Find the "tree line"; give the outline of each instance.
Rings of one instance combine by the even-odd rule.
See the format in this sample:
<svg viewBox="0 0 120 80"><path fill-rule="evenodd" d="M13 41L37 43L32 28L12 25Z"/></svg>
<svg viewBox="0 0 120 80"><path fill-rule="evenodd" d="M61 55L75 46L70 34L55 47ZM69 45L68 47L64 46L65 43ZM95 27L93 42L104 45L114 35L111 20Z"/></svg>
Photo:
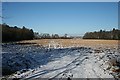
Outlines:
<svg viewBox="0 0 120 80"><path fill-rule="evenodd" d="M0 27L2 27L2 42L16 41L25 40L40 39L69 39L76 38L72 36L68 36L67 34L62 35L64 36L60 36L57 34L53 34L51 35L47 33L38 34L40 33L36 32L35 32L31 29L29 29L24 26L22 28L18 28L17 26L12 27L4 23L5 24L0 24ZM118 29L113 28L113 30L109 31L102 30L93 32L88 32L84 34L83 39L103 39L116 40L120 40L120 30Z"/></svg>
<svg viewBox="0 0 120 80"><path fill-rule="evenodd" d="M35 35L35 39L72 39L73 37L72 36L68 36L68 34L64 34L63 36L57 35L59 34L54 34L50 35L49 33L44 33L38 34L40 33L36 32L33 34Z"/></svg>
<svg viewBox="0 0 120 80"><path fill-rule="evenodd" d="M85 36L84 34L83 39L102 39L115 40L120 40L120 30L118 29L113 28L113 30L109 31L102 30L95 32L97 31L93 32L89 32L85 33Z"/></svg>
<svg viewBox="0 0 120 80"><path fill-rule="evenodd" d="M2 42L16 41L25 40L30 40L34 38L34 33L32 29L29 29L24 26L21 28L16 27L18 26L11 27L8 25L4 23L5 24L0 24L0 25L2 28Z"/></svg>
<svg viewBox="0 0 120 80"><path fill-rule="evenodd" d="M60 36L57 34L53 34L51 35L47 33L38 34L40 33L36 32L35 32L31 29L29 29L24 26L21 28L20 28L16 26L13 27L8 25L9 24L4 23L2 24L0 24L0 27L3 27L1 28L2 30L2 42L18 41L25 40L40 39L70 39L73 37L68 37L68 36L66 33L64 36Z"/></svg>

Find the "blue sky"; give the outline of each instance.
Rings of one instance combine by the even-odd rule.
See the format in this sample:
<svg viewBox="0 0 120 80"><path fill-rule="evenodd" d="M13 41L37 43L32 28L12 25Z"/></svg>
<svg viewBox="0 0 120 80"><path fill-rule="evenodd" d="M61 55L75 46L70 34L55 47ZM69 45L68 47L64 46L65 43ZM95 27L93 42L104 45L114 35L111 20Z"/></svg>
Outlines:
<svg viewBox="0 0 120 80"><path fill-rule="evenodd" d="M6 17L6 19L3 19L3 23L6 23L12 26L16 26L20 27L25 26L28 28L32 28L33 30L38 32L41 33L48 33L53 34L51 33L66 34L64 33L73 34L83 34L86 32L93 31L97 31L101 29L107 30L111 30L113 28L118 28L118 3L116 2L7 2L3 2L2 7L4 9L2 13L2 15Z"/></svg>

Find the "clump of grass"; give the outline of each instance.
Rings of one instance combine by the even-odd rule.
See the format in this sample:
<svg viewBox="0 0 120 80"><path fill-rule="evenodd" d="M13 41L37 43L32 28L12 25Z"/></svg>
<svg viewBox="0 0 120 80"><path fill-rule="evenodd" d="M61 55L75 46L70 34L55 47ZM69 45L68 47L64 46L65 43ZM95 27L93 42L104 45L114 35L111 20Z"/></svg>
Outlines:
<svg viewBox="0 0 120 80"><path fill-rule="evenodd" d="M116 66L117 64L117 62L115 58L114 59L110 59L109 61L109 65L112 66Z"/></svg>
<svg viewBox="0 0 120 80"><path fill-rule="evenodd" d="M109 65L111 66L112 70L112 72L118 72L116 73L120 72L120 62L116 59L118 58L114 58L109 60Z"/></svg>
<svg viewBox="0 0 120 80"><path fill-rule="evenodd" d="M114 69L111 71L116 72L120 72L120 69Z"/></svg>
<svg viewBox="0 0 120 80"><path fill-rule="evenodd" d="M118 78L120 78L120 75L118 75Z"/></svg>

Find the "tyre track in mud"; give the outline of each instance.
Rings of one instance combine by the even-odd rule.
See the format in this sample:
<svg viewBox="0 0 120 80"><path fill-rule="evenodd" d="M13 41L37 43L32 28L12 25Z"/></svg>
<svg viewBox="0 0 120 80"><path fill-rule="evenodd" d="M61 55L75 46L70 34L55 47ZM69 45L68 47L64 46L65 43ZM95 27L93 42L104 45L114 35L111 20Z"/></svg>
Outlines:
<svg viewBox="0 0 120 80"><path fill-rule="evenodd" d="M62 72L59 72L59 73L51 78L52 79L67 71L71 70L75 68L78 66L78 64L80 65L86 59L86 54L80 54L79 57L76 58L73 61L65 66L57 69L52 69L52 70L44 70L36 73L34 73L38 75L35 75L30 77L23 80L29 80L29 79L32 79L39 76L41 76L45 74L50 73L55 71L60 71L63 70ZM85 57L82 60L79 59L85 55ZM71 50L69 50L67 53L69 53ZM63 70L64 68L65 70ZM77 62L78 62L78 63ZM77 63L77 64L76 63ZM74 65L74 66L73 66Z"/></svg>
<svg viewBox="0 0 120 80"><path fill-rule="evenodd" d="M77 60L78 58L71 62L66 68L66 70L63 71L54 76L55 77L53 77L49 79L54 79L55 78L61 74L65 72L67 72L73 69L74 69L82 63L86 58L87 57L83 58L82 60ZM79 63L75 64L75 63L79 61ZM74 66L74 67L71 66L75 65ZM79 56L79 58L80 58L80 57ZM68 67L69 68L67 68L67 67Z"/></svg>
<svg viewBox="0 0 120 80"><path fill-rule="evenodd" d="M65 70L59 73L53 77L49 79L54 79L58 77L60 75L66 72L68 72L74 69L78 66L80 66L85 59L88 59L89 62L90 58L89 60L90 56L91 56L93 55L85 55L85 56L81 61L80 58L84 56L84 55L81 55L73 61L71 62L70 66L67 66L69 67ZM98 75L96 71L95 71L93 67L95 64L95 63L90 65L92 66L91 69L92 71L91 72L87 71L85 72L90 73L92 72L94 76L95 75L97 78L101 78L100 75ZM109 72L105 70L100 66L98 67L104 71L104 73L110 74L109 73ZM105 54L103 57L102 55L102 58L106 56ZM71 79L73 77L73 73L72 75ZM71 66L75 65L74 66L74 67ZM99 61L98 59L97 62ZM77 62L78 62L79 62L78 64ZM77 64L76 66L76 62ZM89 57L88 58L88 56L89 56ZM92 58L93 57L91 57L91 58ZM95 57L94 56L94 58L95 58ZM68 77L67 76L67 78L68 78ZM70 78L70 77L69 76L69 78ZM89 78L89 77L88 76L88 78Z"/></svg>
<svg viewBox="0 0 120 80"><path fill-rule="evenodd" d="M78 55L80 56L76 58L70 63L64 67L57 69L46 71L45 69L45 73L43 72L42 74L38 75L37 75L33 77L32 78L45 74L50 73L55 71L59 71L59 72L58 74L50 78L50 79L54 79L55 78L61 74L65 72L69 71L75 68L81 64L85 59L87 59L86 55L83 59L79 59L84 56L82 55ZM60 72L62 70L64 71ZM62 69L66 69L64 70Z"/></svg>

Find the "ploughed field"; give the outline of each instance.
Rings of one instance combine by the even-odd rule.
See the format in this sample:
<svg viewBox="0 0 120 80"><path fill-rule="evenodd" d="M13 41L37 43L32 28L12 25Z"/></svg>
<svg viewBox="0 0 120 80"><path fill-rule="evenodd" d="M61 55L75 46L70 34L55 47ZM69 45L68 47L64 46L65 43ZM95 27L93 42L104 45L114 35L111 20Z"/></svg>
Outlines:
<svg viewBox="0 0 120 80"><path fill-rule="evenodd" d="M120 58L119 45L119 41L115 40L92 40L74 39L42 39L38 40L32 40L22 41L14 43L3 43L2 46L2 62L3 76L4 74L6 78L19 78L26 79L45 78L53 79L60 78L120 78Z"/></svg>

